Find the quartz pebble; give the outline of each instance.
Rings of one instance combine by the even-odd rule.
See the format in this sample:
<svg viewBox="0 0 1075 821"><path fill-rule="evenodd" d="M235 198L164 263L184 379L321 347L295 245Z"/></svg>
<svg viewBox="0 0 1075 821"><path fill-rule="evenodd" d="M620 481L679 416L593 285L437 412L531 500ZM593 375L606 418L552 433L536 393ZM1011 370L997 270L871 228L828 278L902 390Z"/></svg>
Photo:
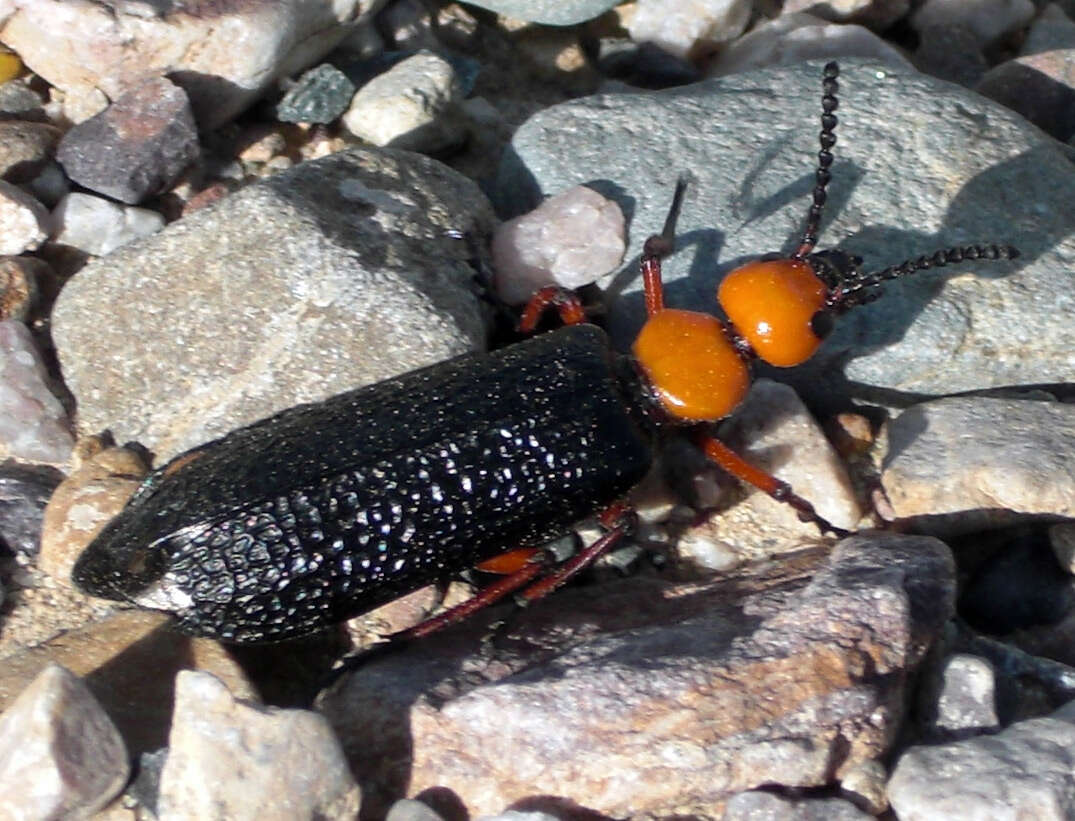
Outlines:
<svg viewBox="0 0 1075 821"><path fill-rule="evenodd" d="M369 81L358 90L342 120L345 127L354 135L376 146L389 146L430 153L460 142L463 137L462 122L454 108L462 98L462 88L452 63L429 52L421 52L398 63L389 70Z"/></svg>
<svg viewBox="0 0 1075 821"><path fill-rule="evenodd" d="M716 46L733 40L743 32L751 16L752 4L749 0L639 0L626 28L635 42L652 42L675 56L685 57L711 50Z"/></svg>
<svg viewBox="0 0 1075 821"><path fill-rule="evenodd" d="M29 330L22 323L15 320L0 321L0 460L7 458L62 467L67 462L74 444L65 410L46 385L47 376L45 368Z"/></svg>
<svg viewBox="0 0 1075 821"><path fill-rule="evenodd" d="M0 717L0 818L85 818L102 808L121 790L129 775L127 751L117 730L83 682L62 667L54 664L45 668Z"/></svg>
<svg viewBox="0 0 1075 821"><path fill-rule="evenodd" d="M580 185L549 198L534 211L500 225L494 235L492 246L496 291L509 304L524 304L538 289L552 284L571 289L593 282L619 265L625 250L625 221L619 206L588 187Z"/></svg>
<svg viewBox="0 0 1075 821"><path fill-rule="evenodd" d="M53 221L57 229L52 240L58 244L67 245L95 256L103 256L132 241L155 233L165 226L164 218L156 211L132 206L122 205L95 195L72 191L60 201L53 213Z"/></svg>
<svg viewBox="0 0 1075 821"><path fill-rule="evenodd" d="M21 189L0 179L0 255L15 255L38 248L48 235L50 224L49 213L39 201Z"/></svg>
<svg viewBox="0 0 1075 821"><path fill-rule="evenodd" d="M175 708L169 742L169 752L161 775L158 815L170 821L223 817L236 821L285 821L296 818L356 818L362 796L325 717L306 710L263 707L238 701L218 679L207 673L181 670L176 679Z"/></svg>

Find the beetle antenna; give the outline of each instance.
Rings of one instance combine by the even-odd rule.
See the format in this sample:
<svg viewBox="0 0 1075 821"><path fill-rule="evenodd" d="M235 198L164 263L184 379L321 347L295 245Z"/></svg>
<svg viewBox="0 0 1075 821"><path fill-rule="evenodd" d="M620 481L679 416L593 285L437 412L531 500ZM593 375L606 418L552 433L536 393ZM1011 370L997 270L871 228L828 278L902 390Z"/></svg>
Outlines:
<svg viewBox="0 0 1075 821"><path fill-rule="evenodd" d="M827 302L829 306L843 310L872 301L881 294L876 291L866 291L883 283L923 270L979 260L1017 259L1021 254L1015 246L990 244L953 247L937 251L931 255L925 255L878 271L853 276L834 289Z"/></svg>
<svg viewBox="0 0 1075 821"><path fill-rule="evenodd" d="M675 250L675 237L676 227L682 206L685 194L690 178L687 173L682 173L677 180L672 202L665 220L661 233L652 235L645 241L643 249L643 257L655 257L662 258L667 256Z"/></svg>
<svg viewBox="0 0 1075 821"><path fill-rule="evenodd" d="M831 151L837 140L835 131L838 121L834 113L838 107L837 99L839 67L837 62L833 61L825 65L823 75L823 88L821 121L822 129L819 135L820 146L815 186L812 193L813 201L809 210L806 224L799 249L791 256L797 259L804 258L812 252L817 243L821 217L827 197L826 189L831 177L830 170L834 157Z"/></svg>

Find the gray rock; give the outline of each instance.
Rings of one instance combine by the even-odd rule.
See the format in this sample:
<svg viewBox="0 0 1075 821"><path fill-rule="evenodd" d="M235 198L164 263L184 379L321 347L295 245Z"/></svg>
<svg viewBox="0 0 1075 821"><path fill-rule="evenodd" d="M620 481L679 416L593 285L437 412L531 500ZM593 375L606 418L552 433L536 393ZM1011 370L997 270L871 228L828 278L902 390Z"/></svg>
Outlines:
<svg viewBox="0 0 1075 821"><path fill-rule="evenodd" d="M908 70L853 59L842 62L838 145L820 243L863 255L868 271L955 244L1000 241L1018 245L1024 256L1015 263L968 264L889 285L880 301L848 313L812 361L783 375L808 399L825 398L851 381L859 394L878 389L905 392L943 393L1007 385L1066 381L1075 370L1075 297L1068 272L1075 268L1075 168L1063 149L1018 116L972 93ZM496 182L498 203L505 217L523 212L550 193L584 182L620 202L629 218L634 247L621 271L605 279L616 343L626 348L643 314L637 253L642 239L662 226L677 175L688 169L698 178L683 207L678 252L666 261L669 305L713 311L715 282L736 264L772 250L791 251L801 234L814 177L822 65L815 63L725 77L666 92L593 96L545 109L518 128ZM893 111L905 112L909 121L894 123Z"/></svg>
<svg viewBox="0 0 1075 821"><path fill-rule="evenodd" d="M49 124L14 120L0 121L0 177L12 183L24 183L35 177L52 155L61 133L59 129Z"/></svg>
<svg viewBox="0 0 1075 821"><path fill-rule="evenodd" d="M169 76L188 93L200 127L210 129L227 122L262 95L277 79L294 75L321 59L349 34L352 26L375 12L384 0L344 0L336 3L302 0L252 0L227 9L210 4L176 5L163 14L160 5L151 1L116 4L57 4L51 0L21 0L3 20L0 36L34 72L75 98L97 88L113 100L147 76Z"/></svg>
<svg viewBox="0 0 1075 821"><path fill-rule="evenodd" d="M939 731L959 736L976 735L999 728L995 697L995 677L992 664L987 660L973 655L957 654L947 659L943 665L941 686L936 705L935 727Z"/></svg>
<svg viewBox="0 0 1075 821"><path fill-rule="evenodd" d="M954 24L940 24L926 27L920 31L918 47L914 55L915 66L921 71L969 87L974 87L989 67L982 52L978 38L968 28Z"/></svg>
<svg viewBox="0 0 1075 821"><path fill-rule="evenodd" d="M874 534L846 539L831 552L808 551L693 585L640 575L588 589L567 589L526 609L482 651L482 640L497 612L482 614L460 628L368 662L321 696L319 704L339 735L373 814L384 811L387 797L450 784L473 815L496 812L526 796L551 793L611 816L709 814L715 801L766 783L803 786L829 783L862 762L880 757L890 744L903 711L904 681L953 612L954 568L948 548L929 538Z"/></svg>
<svg viewBox="0 0 1075 821"><path fill-rule="evenodd" d="M355 91L355 87L345 74L331 64L324 63L302 74L294 86L288 90L276 107L277 119L286 122L331 123L347 110Z"/></svg>
<svg viewBox="0 0 1075 821"><path fill-rule="evenodd" d="M176 704L169 741L169 753L161 775L158 809L159 821L178 821L182 819L227 818L236 821L286 821L292 819L351 819L357 817L362 796L349 771L337 740L323 717L311 711L262 707L237 701L219 680L205 672L181 671L176 679Z"/></svg>
<svg viewBox="0 0 1075 821"><path fill-rule="evenodd" d="M617 4L618 0L479 0L470 4L516 19L556 26L567 26L586 21L598 16Z"/></svg>
<svg viewBox="0 0 1075 821"><path fill-rule="evenodd" d="M1047 717L1016 723L998 734L929 747L913 747L900 758L888 786L889 800L900 821L943 821L954 818L1032 818L1038 821L1064 821L1075 814L1075 707L1074 701Z"/></svg>
<svg viewBox="0 0 1075 821"><path fill-rule="evenodd" d="M0 321L0 404L0 460L11 458L26 462L63 467L70 456L74 442L71 435L66 411L47 386L47 373L39 352L27 327L16 320Z"/></svg>
<svg viewBox="0 0 1075 821"><path fill-rule="evenodd" d="M840 798L816 799L811 798L791 799L765 792L750 791L736 794L727 803L721 821L866 821L874 817L856 808L854 804Z"/></svg>
<svg viewBox="0 0 1075 821"><path fill-rule="evenodd" d="M0 469L0 544L17 554L27 557L36 555L38 551L45 507L53 491L59 483L63 475L52 468L36 466L2 465Z"/></svg>
<svg viewBox="0 0 1075 821"><path fill-rule="evenodd" d="M744 31L752 15L753 5L749 0L708 0L704 2L683 3L678 0L639 0L626 25L632 41L653 43L672 54L684 58L713 51L719 45L733 41Z"/></svg>
<svg viewBox="0 0 1075 821"><path fill-rule="evenodd" d="M385 821L443 821L442 817L425 803L411 799L401 799L393 803L387 814Z"/></svg>
<svg viewBox="0 0 1075 821"><path fill-rule="evenodd" d="M912 4L907 0L789 0L782 7L781 16L797 12L808 12L832 21L858 23L882 31L905 15Z"/></svg>
<svg viewBox="0 0 1075 821"><path fill-rule="evenodd" d="M1035 4L1030 0L925 0L910 17L910 25L918 32L927 27L942 25L958 25L973 31L981 44L986 45L1017 30L1031 21L1036 13Z"/></svg>
<svg viewBox="0 0 1075 821"><path fill-rule="evenodd" d="M182 88L162 76L143 81L125 93L102 112L70 128L64 135L57 152L57 158L68 176L82 186L132 205L167 189L199 155L198 137L188 97Z"/></svg>
<svg viewBox="0 0 1075 821"><path fill-rule="evenodd" d="M46 121L44 106L45 101L39 93L31 88L21 79L16 79L0 84L0 120L16 120L40 122Z"/></svg>
<svg viewBox="0 0 1075 821"><path fill-rule="evenodd" d="M89 817L116 796L127 781L129 770L127 752L116 728L82 681L60 666L53 664L45 668L0 717L0 818L60 819Z"/></svg>
<svg viewBox="0 0 1075 821"><path fill-rule="evenodd" d="M52 215L54 227L53 243L71 247L95 256L103 256L132 241L155 233L164 227L164 218L155 211L138 207L121 205L105 198L79 192L72 192L61 199Z"/></svg>
<svg viewBox="0 0 1075 821"><path fill-rule="evenodd" d="M917 405L901 413L889 428L889 448L881 480L896 517L929 516L932 527L968 531L985 523L1011 520L1011 513L1075 516L1075 405L1056 402L980 397L951 397Z"/></svg>
<svg viewBox="0 0 1075 821"><path fill-rule="evenodd" d="M138 440L152 449L160 460L280 409L373 382L480 346L484 333L480 311L469 285L473 275L468 244L449 235L453 229L479 237L489 232L493 217L476 184L434 161L408 152L353 150L306 163L248 187L169 226L161 232L87 265L67 283L53 311L53 334L68 384L78 399L80 424L87 433L111 428L119 441Z"/></svg>

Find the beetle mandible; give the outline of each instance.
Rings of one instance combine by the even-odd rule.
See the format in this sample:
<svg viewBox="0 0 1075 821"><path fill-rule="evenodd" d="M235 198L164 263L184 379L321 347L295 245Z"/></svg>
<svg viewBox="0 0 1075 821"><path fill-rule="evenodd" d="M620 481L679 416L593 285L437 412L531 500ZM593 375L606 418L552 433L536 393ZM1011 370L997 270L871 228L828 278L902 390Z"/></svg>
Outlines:
<svg viewBox="0 0 1075 821"><path fill-rule="evenodd" d="M709 424L730 414L747 394L753 358L784 368L802 363L817 350L837 315L877 298L880 283L922 270L972 260L1012 259L1019 253L1008 245L974 245L944 250L868 274L860 270L862 260L837 249L815 252L836 140L838 65L824 67L820 144L815 186L800 245L791 256L770 255L729 272L716 295L727 318L664 307L660 260L674 250L675 226L687 183L679 181L663 232L646 240L641 259L647 318L628 356L615 353L603 331L586 323L577 296L555 288L542 289L525 309L520 326L531 330L546 307L556 307L567 327L491 353L472 353L313 404L297 406L182 454L156 470L78 559L72 578L86 592L173 612L182 630L234 642L275 641L306 634L364 612L513 548L542 545L597 511L607 531L594 545L552 571L533 559L466 603L407 632L411 637L434 631L514 589L530 600L546 594L612 546L631 528L631 513L619 500L648 472L657 440L669 429L684 429L706 455L725 470L786 503L823 532L844 535L785 483L750 465L710 434Z"/></svg>

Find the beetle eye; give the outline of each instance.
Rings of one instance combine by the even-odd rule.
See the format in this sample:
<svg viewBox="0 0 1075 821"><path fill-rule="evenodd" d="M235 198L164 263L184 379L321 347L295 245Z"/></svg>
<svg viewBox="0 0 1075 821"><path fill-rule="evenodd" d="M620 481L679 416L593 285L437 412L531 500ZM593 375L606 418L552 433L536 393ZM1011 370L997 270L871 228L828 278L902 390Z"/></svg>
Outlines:
<svg viewBox="0 0 1075 821"><path fill-rule="evenodd" d="M810 320L811 330L818 339L825 339L833 331L835 324L835 320L832 312L828 310L821 310L814 313Z"/></svg>

